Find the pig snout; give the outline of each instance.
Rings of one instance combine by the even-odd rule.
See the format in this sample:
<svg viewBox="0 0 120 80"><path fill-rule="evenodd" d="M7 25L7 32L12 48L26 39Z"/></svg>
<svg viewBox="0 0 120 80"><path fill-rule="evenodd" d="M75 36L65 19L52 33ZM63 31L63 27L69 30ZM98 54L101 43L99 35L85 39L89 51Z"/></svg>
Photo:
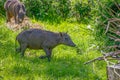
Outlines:
<svg viewBox="0 0 120 80"><path fill-rule="evenodd" d="M76 46L70 37L67 33L63 33L61 34L62 36L62 43L69 46L74 47Z"/></svg>
<svg viewBox="0 0 120 80"><path fill-rule="evenodd" d="M77 45L75 44L72 42L71 41L68 45L72 47L75 47Z"/></svg>
<svg viewBox="0 0 120 80"><path fill-rule="evenodd" d="M73 43L73 44L70 45L73 47L75 47L77 45Z"/></svg>
<svg viewBox="0 0 120 80"><path fill-rule="evenodd" d="M20 23L22 22L22 19L19 19Z"/></svg>
<svg viewBox="0 0 120 80"><path fill-rule="evenodd" d="M66 40L65 39L65 44L72 47L75 47L76 45L70 38Z"/></svg>

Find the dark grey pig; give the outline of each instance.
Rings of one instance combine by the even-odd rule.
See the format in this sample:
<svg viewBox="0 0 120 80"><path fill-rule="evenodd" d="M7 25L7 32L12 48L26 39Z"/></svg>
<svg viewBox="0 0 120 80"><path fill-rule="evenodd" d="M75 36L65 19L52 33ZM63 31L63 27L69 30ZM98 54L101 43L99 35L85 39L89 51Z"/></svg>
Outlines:
<svg viewBox="0 0 120 80"><path fill-rule="evenodd" d="M41 59L46 58L47 56L48 60L49 61L50 61L52 50L53 48L60 44L62 44L70 46L75 47L75 45L68 34L67 33L59 32L61 33L56 33L48 31L37 29L28 29L30 30L26 30L22 32L19 34L18 35L16 38L16 39L20 45L20 47L16 49L17 52L21 52L21 55L24 56L24 51L25 53L26 48L33 49L43 49L45 51L46 55L44 56L40 56Z"/></svg>

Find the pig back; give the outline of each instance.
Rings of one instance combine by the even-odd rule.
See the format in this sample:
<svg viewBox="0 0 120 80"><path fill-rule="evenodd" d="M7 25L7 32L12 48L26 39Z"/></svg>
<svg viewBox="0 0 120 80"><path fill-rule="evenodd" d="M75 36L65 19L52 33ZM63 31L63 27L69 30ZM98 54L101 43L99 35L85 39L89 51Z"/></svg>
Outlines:
<svg viewBox="0 0 120 80"><path fill-rule="evenodd" d="M41 47L45 40L46 40L44 32L45 31L39 30L34 29L34 31L33 29L28 38L28 40L29 44L28 42L29 48L35 49L39 49L43 47Z"/></svg>
<svg viewBox="0 0 120 80"><path fill-rule="evenodd" d="M14 11L15 5L18 1L19 0L7 0L4 5L5 11L6 9L7 13L8 11L11 16L15 15Z"/></svg>
<svg viewBox="0 0 120 80"><path fill-rule="evenodd" d="M45 48L46 47L50 48L54 48L55 46L59 44L60 38L58 33L56 33L48 31L37 29L28 29L30 30L26 30L22 32L18 35L17 39L21 45L22 42L22 44L26 43L28 47L28 48L35 49L40 49L44 47Z"/></svg>
<svg viewBox="0 0 120 80"><path fill-rule="evenodd" d="M17 35L16 39L16 41L17 39L20 44L27 43L27 45L29 41L29 37L32 32L33 31L23 31Z"/></svg>
<svg viewBox="0 0 120 80"><path fill-rule="evenodd" d="M32 32L29 37L29 48L33 48L36 49L34 48L39 49L44 47L48 47L51 48L55 47L58 43L57 40L58 42L59 37L57 33L55 33L48 31L43 30L33 29Z"/></svg>

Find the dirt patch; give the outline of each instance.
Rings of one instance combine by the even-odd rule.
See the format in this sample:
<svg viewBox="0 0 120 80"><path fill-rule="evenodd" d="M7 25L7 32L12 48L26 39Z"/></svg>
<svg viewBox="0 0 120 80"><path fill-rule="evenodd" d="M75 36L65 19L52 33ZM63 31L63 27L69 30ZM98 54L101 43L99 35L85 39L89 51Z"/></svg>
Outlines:
<svg viewBox="0 0 120 80"><path fill-rule="evenodd" d="M13 17L11 20L12 21L7 23L7 27L11 30L16 31L22 29L22 30L27 29L35 28L39 29L43 29L43 27L38 23L32 23L32 21L27 17L25 17L22 23L18 24L15 24L15 21Z"/></svg>

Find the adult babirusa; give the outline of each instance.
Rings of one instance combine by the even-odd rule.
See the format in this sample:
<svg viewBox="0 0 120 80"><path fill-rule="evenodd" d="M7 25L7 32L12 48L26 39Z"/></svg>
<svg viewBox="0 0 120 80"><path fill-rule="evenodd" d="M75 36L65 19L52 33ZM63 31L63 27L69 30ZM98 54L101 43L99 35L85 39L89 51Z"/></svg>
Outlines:
<svg viewBox="0 0 120 80"><path fill-rule="evenodd" d="M52 49L57 46L61 44L62 44L74 47L76 46L73 42L68 34L63 32L56 33L54 32L48 31L37 29L30 29L28 30L23 31L17 35L16 39L20 45L20 47L16 49L17 52L21 52L21 55L24 56L24 53L27 48L32 49L43 49L45 51L46 55L44 56L40 56L41 60L42 59L47 57L49 62L51 57L52 51Z"/></svg>
<svg viewBox="0 0 120 80"><path fill-rule="evenodd" d="M6 14L7 22L11 22L11 18L14 17L16 25L17 24L22 23L22 21L23 21L26 14L26 12L24 4L22 3L18 0L6 0L5 4L4 5L5 11L6 9Z"/></svg>

